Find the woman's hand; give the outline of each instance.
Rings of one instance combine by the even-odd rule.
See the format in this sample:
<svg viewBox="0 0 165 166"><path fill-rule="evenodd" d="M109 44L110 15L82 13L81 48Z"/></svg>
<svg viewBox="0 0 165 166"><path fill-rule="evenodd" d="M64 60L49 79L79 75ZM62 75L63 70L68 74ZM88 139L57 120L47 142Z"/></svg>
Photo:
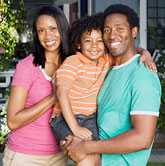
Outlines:
<svg viewBox="0 0 165 166"><path fill-rule="evenodd" d="M143 62L151 71L156 72L157 72L157 68L155 63L154 62L150 53L148 50L142 49L140 53L141 55L140 59L140 63Z"/></svg>

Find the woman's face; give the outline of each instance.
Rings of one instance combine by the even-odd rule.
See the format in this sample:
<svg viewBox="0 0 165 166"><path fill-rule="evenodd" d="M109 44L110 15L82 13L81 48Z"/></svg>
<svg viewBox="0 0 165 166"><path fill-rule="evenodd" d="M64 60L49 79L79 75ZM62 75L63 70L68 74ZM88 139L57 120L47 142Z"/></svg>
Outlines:
<svg viewBox="0 0 165 166"><path fill-rule="evenodd" d="M51 16L45 15L40 15L36 23L36 27L39 40L41 44L45 49L45 51L50 52L58 52L60 47L61 41L61 37L58 29L56 20Z"/></svg>

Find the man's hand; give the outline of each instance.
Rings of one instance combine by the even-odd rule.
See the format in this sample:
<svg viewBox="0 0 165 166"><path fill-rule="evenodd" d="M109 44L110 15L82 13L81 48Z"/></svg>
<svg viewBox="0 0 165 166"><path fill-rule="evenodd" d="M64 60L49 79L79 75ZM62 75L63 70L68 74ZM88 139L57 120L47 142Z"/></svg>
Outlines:
<svg viewBox="0 0 165 166"><path fill-rule="evenodd" d="M87 156L87 154L85 150L85 141L80 141L82 142L78 142L76 145L75 143L73 144L71 143L67 148L68 154L71 159L78 163L82 160Z"/></svg>

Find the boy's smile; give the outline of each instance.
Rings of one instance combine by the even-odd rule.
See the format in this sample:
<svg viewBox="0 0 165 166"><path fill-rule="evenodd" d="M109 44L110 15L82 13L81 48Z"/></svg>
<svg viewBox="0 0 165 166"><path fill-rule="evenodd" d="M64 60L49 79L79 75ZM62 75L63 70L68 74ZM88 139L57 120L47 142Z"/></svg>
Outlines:
<svg viewBox="0 0 165 166"><path fill-rule="evenodd" d="M92 31L87 31L83 33L81 39L80 44L79 48L80 46L81 51L85 57L86 56L89 59L93 61L98 60L99 57L105 54L104 44L103 41L102 36L102 32L99 30L90 30Z"/></svg>

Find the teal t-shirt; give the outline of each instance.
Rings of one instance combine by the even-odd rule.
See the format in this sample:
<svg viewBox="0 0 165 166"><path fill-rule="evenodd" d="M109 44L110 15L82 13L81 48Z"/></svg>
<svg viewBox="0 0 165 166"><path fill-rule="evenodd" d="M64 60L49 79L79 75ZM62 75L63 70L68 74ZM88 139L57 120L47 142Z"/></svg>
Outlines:
<svg viewBox="0 0 165 166"><path fill-rule="evenodd" d="M103 85L100 91L98 98L98 119L97 119L99 130L100 139L104 140L106 139L110 139L131 129L132 126L131 121L131 115L139 114L144 115L151 115L158 116L159 112L161 93L161 89L160 82L158 78L157 74L152 72L142 64L139 64L140 55L136 54L135 56L125 63L121 65L113 67L109 72ZM102 154L102 166L145 166L149 158L151 148L148 149L126 154Z"/></svg>

